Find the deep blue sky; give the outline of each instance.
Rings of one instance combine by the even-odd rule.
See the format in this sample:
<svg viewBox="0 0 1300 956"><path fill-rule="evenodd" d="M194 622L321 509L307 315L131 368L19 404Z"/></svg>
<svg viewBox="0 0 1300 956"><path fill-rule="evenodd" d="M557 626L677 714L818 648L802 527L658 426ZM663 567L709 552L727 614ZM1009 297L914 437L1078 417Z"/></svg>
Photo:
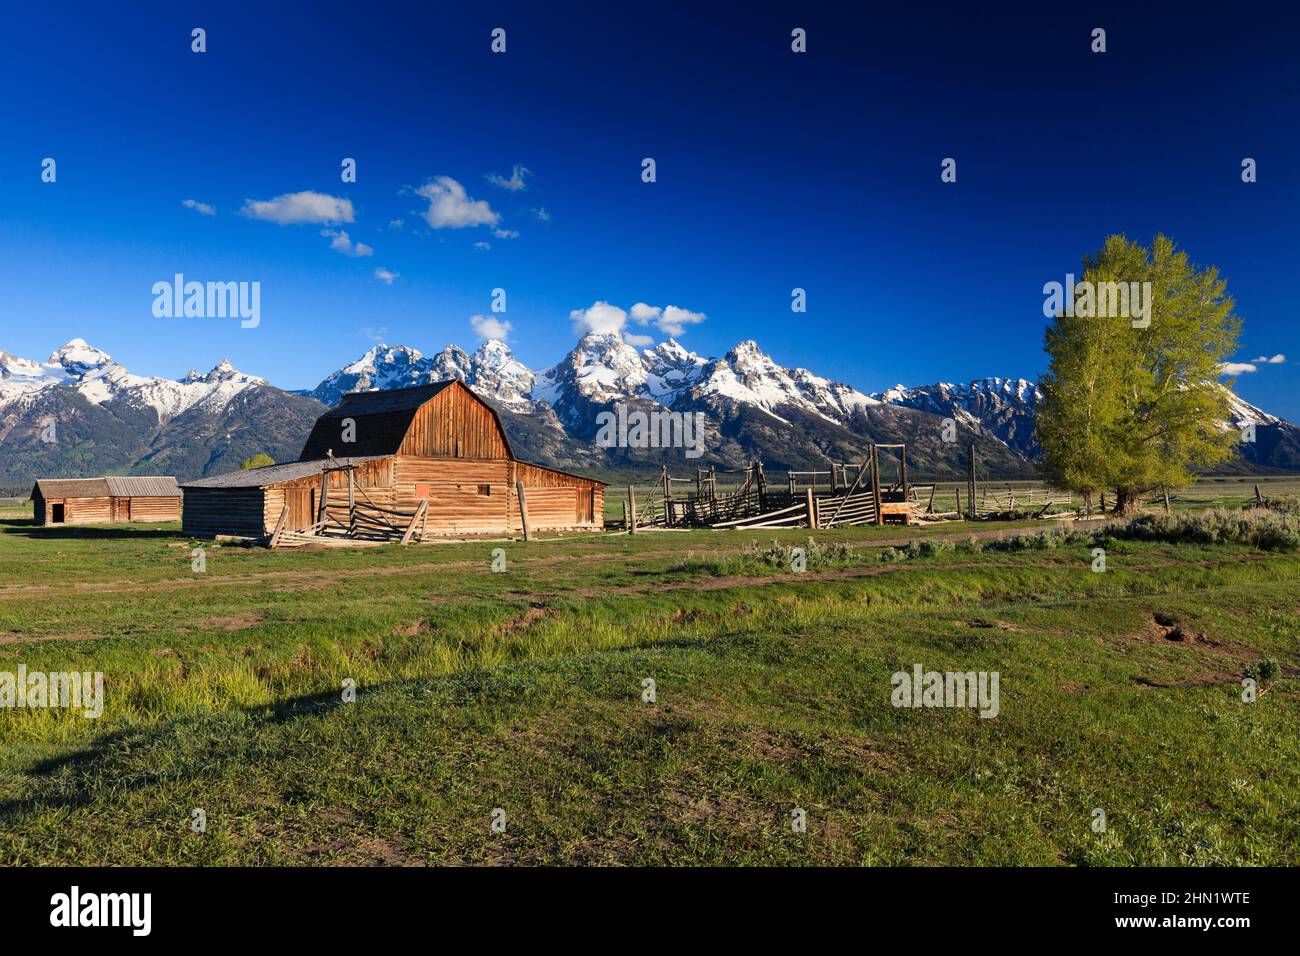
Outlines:
<svg viewBox="0 0 1300 956"><path fill-rule="evenodd" d="M864 390L990 375L1035 377L1042 369L1042 283L1059 280L1112 231L1145 241L1161 230L1226 276L1246 326L1238 361L1283 352L1288 360L1240 377L1238 391L1265 408L1300 420L1294 280L1300 227L1300 69L1293 42L1299 19L1230 6L1192 14L1186 5L1063 13L854 12L732 3L701 15L698 4L486 5L473 12L369 3L281 10L279 5L13 5L0 14L0 288L4 289L0 349L39 359L71 336L88 338L138 373L175 376L223 357L284 387L307 387L372 345L372 334L432 352L448 342L475 347L469 316L488 312L491 288L508 290L512 348L533 368L556 362L575 340L569 313L595 303L673 305L707 314L680 341L707 356L752 336L779 361L845 380ZM262 326L250 331L224 319L154 319L150 286L178 271L192 279L261 281ZM332 250L319 225L279 225L239 215L243 203L308 189L352 200L356 221L340 226L375 255L353 259ZM416 188L440 175L454 178L520 236L498 240L488 227L430 229ZM484 180L520 164L532 171L526 191L505 191ZM789 312L792 287L808 289L807 315ZM792 27L808 29L809 53L790 53ZM508 53L489 53L489 31L507 28ZM1092 27L1108 29L1108 53L1089 52ZM1240 182L1242 157L1259 161L1259 183ZM339 161L357 158L358 183L340 183ZM57 158L58 183L40 183L40 160ZM958 183L940 183L939 162L957 158ZM642 157L657 159L658 183L640 182ZM190 53L192 27L207 29L207 53ZM214 217L181 206L185 198L215 206ZM389 286L373 277L378 266L401 275Z"/></svg>

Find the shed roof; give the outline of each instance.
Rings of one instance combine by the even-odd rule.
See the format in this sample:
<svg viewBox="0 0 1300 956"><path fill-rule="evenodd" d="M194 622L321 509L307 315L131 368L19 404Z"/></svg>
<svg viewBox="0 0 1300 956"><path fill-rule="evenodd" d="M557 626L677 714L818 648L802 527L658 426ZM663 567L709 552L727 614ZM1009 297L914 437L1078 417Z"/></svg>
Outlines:
<svg viewBox="0 0 1300 956"><path fill-rule="evenodd" d="M110 495L106 478L89 478L87 479L40 479L36 481L33 491L33 496L38 490L43 498L76 498L109 497Z"/></svg>
<svg viewBox="0 0 1300 956"><path fill-rule="evenodd" d="M170 476L110 476L104 479L112 496L147 497L180 497L180 491L175 478Z"/></svg>
<svg viewBox="0 0 1300 956"><path fill-rule="evenodd" d="M313 475L319 475L327 463L326 459L320 458L310 460L284 463L237 471L226 474L184 482L180 487L188 489L258 488ZM386 457L381 455L355 457L334 457L336 465L351 465Z"/></svg>

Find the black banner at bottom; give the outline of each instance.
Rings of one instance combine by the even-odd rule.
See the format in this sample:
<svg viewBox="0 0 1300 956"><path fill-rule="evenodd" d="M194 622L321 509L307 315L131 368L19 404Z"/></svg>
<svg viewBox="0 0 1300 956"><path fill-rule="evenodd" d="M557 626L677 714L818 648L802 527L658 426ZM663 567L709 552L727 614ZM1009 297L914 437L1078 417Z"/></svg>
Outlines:
<svg viewBox="0 0 1300 956"><path fill-rule="evenodd" d="M1279 869L1012 870L1011 869L687 869L681 870L447 869L0 869L0 910L7 944L47 935L137 943L206 940L284 940L293 944L395 941L422 927L487 924L495 943L516 935L532 944L559 935L609 943L647 932L663 941L680 924L727 932L729 939L762 938L784 924L801 933L822 930L887 936L969 931L990 939L1011 940L1047 931L1062 939L1139 937L1145 939L1201 937L1222 944L1290 925L1284 909L1295 873Z"/></svg>

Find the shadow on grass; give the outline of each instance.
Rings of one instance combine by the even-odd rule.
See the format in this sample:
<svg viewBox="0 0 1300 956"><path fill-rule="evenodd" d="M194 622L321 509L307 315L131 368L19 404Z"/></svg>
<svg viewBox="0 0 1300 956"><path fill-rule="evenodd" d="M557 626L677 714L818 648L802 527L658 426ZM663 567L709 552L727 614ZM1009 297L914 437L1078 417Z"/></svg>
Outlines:
<svg viewBox="0 0 1300 956"><path fill-rule="evenodd" d="M156 745L166 746L168 739L194 731L201 724L221 712L170 720L156 726L127 728L99 736L77 750L36 763L26 772L25 776L46 778L42 783L53 784L54 790L0 801L0 821L9 821L25 813L57 808L72 808L91 804L106 781L111 781L114 789L138 790L175 777L175 771L163 772L121 768L115 773L114 763L120 756L129 758ZM274 705L243 708L252 721L243 725L246 731L261 726L272 726L307 716L324 714L344 706L339 692L332 690L288 699ZM66 774L62 780L52 781L48 778L62 771ZM234 756L233 752L225 752L224 757Z"/></svg>
<svg viewBox="0 0 1300 956"><path fill-rule="evenodd" d="M118 539L152 540L163 539L189 539L177 527L156 527L137 524L102 525L38 525L31 519L1 519L0 524L0 535L20 536L32 538L103 540Z"/></svg>
<svg viewBox="0 0 1300 956"><path fill-rule="evenodd" d="M100 735L76 750L35 763L21 775L37 781L37 793L0 800L0 826L13 826L24 814L89 806L108 791L136 791L172 781L187 770L183 762L178 770L175 762L142 760L153 748L169 749L178 737L192 735L213 739L219 750L204 757L207 765L240 759L239 747L222 748L223 738L203 727L209 720L241 712L249 719L235 730L239 740L251 740L260 730L312 716L323 716L353 704L344 704L340 691L332 689L286 699L277 703L175 718L155 725L125 728ZM532 672L556 669L556 660L523 660L497 668L476 668L446 675L394 680L357 688L371 699L426 699L431 690L450 708L484 703L513 703L535 698L539 688ZM753 641L750 635L740 633L718 637L677 637L630 647L609 648L595 653L615 657L666 649L696 649L721 654L720 644ZM561 697L569 694L569 681L562 681L552 691ZM164 763L171 767L166 772L147 768Z"/></svg>

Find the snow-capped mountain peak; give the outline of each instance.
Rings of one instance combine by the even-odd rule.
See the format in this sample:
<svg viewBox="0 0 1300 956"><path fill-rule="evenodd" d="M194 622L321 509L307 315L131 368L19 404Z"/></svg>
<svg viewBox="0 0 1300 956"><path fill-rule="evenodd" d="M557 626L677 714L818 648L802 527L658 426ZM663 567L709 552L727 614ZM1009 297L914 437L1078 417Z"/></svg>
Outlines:
<svg viewBox="0 0 1300 956"><path fill-rule="evenodd" d="M197 405L221 411L235 395L247 388L265 385L264 379L238 372L225 358L207 374L200 375L193 370L179 381L156 377L135 375L116 362L105 352L77 337L54 351L44 364L0 352L0 408L17 405L21 408L29 405L50 389L69 388L91 404L103 406L118 402L128 406L153 409L160 422L166 422Z"/></svg>
<svg viewBox="0 0 1300 956"><path fill-rule="evenodd" d="M879 402L847 385L819 376L806 369L781 367L753 341L749 339L736 344L723 358L709 362L692 394L708 403L727 400L759 408L784 422L778 410L783 407L797 408L841 425L859 410Z"/></svg>
<svg viewBox="0 0 1300 956"><path fill-rule="evenodd" d="M83 376L112 364L111 356L101 350L90 345L84 339L74 338L52 353L47 360L47 365L60 367L70 376Z"/></svg>
<svg viewBox="0 0 1300 956"><path fill-rule="evenodd" d="M626 343L618 332L590 332L583 336L563 360L543 375L546 380L546 397L555 399L551 404L558 404L562 399L557 390L570 387L585 401L600 403L625 399L639 394L647 378L646 367L636 349Z"/></svg>
<svg viewBox="0 0 1300 956"><path fill-rule="evenodd" d="M908 387L901 384L871 397L885 404L915 409L953 420L977 433L991 436L1016 451L1034 459L1041 453L1034 432L1037 409L1042 396L1035 382L1026 379L990 376L965 383L938 382L932 385Z"/></svg>
<svg viewBox="0 0 1300 956"><path fill-rule="evenodd" d="M429 377L433 363L415 349L400 345L391 347L382 343L372 347L357 359L349 363L323 380L310 394L328 406L336 405L344 393L355 391L382 390L406 387L425 383L442 376Z"/></svg>
<svg viewBox="0 0 1300 956"><path fill-rule="evenodd" d="M698 382L707 360L682 346L671 337L664 342L642 351L642 358L647 371L644 387L649 396L666 405L672 405L678 395Z"/></svg>
<svg viewBox="0 0 1300 956"><path fill-rule="evenodd" d="M185 384L202 383L211 384L223 382L249 382L264 383L263 379L238 371L228 359L223 358L219 363L206 373L200 373L192 369L179 381Z"/></svg>
<svg viewBox="0 0 1300 956"><path fill-rule="evenodd" d="M512 406L527 407L535 375L514 357L508 345L502 341L488 340L472 355L452 343L428 358L414 348L381 344L373 347L357 359L330 375L308 393L328 406L335 406L346 392L394 389L453 379L461 380L484 396Z"/></svg>
<svg viewBox="0 0 1300 956"><path fill-rule="evenodd" d="M489 338L470 356L470 371L469 383L476 391L509 405L527 405L532 393L536 377L532 371L516 359L512 351L504 341Z"/></svg>

